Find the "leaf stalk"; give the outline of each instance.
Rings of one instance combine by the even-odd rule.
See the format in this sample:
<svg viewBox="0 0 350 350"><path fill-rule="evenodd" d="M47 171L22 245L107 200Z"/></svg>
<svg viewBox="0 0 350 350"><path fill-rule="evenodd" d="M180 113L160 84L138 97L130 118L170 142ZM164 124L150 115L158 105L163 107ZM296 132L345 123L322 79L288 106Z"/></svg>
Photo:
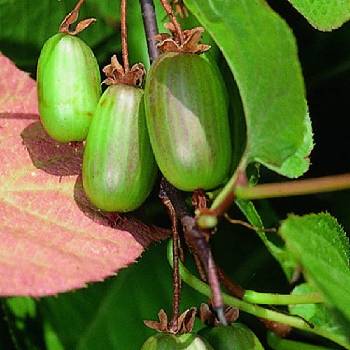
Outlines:
<svg viewBox="0 0 350 350"><path fill-rule="evenodd" d="M252 187L244 186L240 186L235 189L235 194L237 198L247 200L294 196L336 191L347 189L350 189L350 173L307 179L283 182L279 183L263 184Z"/></svg>

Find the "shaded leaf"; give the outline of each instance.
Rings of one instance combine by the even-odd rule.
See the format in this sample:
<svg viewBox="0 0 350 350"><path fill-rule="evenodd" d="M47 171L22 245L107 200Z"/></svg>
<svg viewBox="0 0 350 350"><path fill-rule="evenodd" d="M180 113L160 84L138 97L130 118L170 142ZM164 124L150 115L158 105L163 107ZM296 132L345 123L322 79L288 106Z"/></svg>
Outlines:
<svg viewBox="0 0 350 350"><path fill-rule="evenodd" d="M350 1L348 0L303 0L288 0L309 22L311 25L320 30L326 31L330 31L339 27L344 23L350 19Z"/></svg>
<svg viewBox="0 0 350 350"><path fill-rule="evenodd" d="M45 321L44 322L43 324L44 330L45 343L47 350L64 350L64 347L56 333L49 322Z"/></svg>
<svg viewBox="0 0 350 350"><path fill-rule="evenodd" d="M331 348L316 345L308 344L303 342L291 340L286 339L278 337L277 335L271 332L269 332L267 337L268 345L274 350L301 350L299 349L308 350L335 350Z"/></svg>
<svg viewBox="0 0 350 350"><path fill-rule="evenodd" d="M323 329L331 333L337 334L350 342L349 327L350 323L347 325L340 321L336 314L328 307L325 304L322 303L318 304L310 304L290 305L289 310L291 314L300 316L302 317L313 325L320 329ZM317 292L317 289L306 283L304 283L294 288L292 295L301 295L314 292Z"/></svg>
<svg viewBox="0 0 350 350"><path fill-rule="evenodd" d="M273 257L278 261L282 268L288 280L291 281L293 278L297 268L297 264L293 258L286 249L282 245L278 245L271 238L272 237L264 232L264 227L261 219L252 202L248 201L240 200L236 200L236 203L251 225L258 229L256 231L263 242Z"/></svg>
<svg viewBox="0 0 350 350"><path fill-rule="evenodd" d="M19 329L23 326L22 322L26 317L30 318L34 318L36 315L36 306L35 302L32 298L26 297L12 297L14 298L9 298L5 300L5 303L8 308L12 314L18 318L19 324Z"/></svg>
<svg viewBox="0 0 350 350"><path fill-rule="evenodd" d="M15 349L38 350L43 347L43 341L41 337L41 325L37 310L36 304L33 299L26 297L17 297L13 298L2 299L2 307L3 311L6 316L5 318L12 336L12 340L14 343Z"/></svg>
<svg viewBox="0 0 350 350"><path fill-rule="evenodd" d="M172 273L166 258L166 245L162 243L151 248L143 255L139 262L120 272L117 278L110 279L101 284L95 284L86 289L72 293L62 294L56 298L52 297L40 299L39 306L42 315L50 322L52 329L56 334L65 349L88 350L112 349L119 350L140 349L145 340L155 332L143 325L143 321L149 319L156 319L160 309L164 307L169 314L171 310L172 286ZM203 301L203 296L184 284L182 291L181 302L181 311L199 304ZM198 330L199 322L198 322L194 331Z"/></svg>
<svg viewBox="0 0 350 350"><path fill-rule="evenodd" d="M349 241L344 232L335 219L330 214L310 214L302 217L291 215L281 225L280 232L286 243L287 248L294 257L302 266L305 277L321 291L330 305L336 307L340 313L350 320L350 275L349 260L350 248Z"/></svg>
<svg viewBox="0 0 350 350"><path fill-rule="evenodd" d="M308 170L310 165L310 161L308 156L311 152L314 146L313 139L312 127L310 118L308 114L306 114L304 123L307 131L304 135L304 139L302 144L293 155L288 158L283 162L281 166L277 167L273 165L269 165L270 169L290 178L294 178L300 176Z"/></svg>
<svg viewBox="0 0 350 350"><path fill-rule="evenodd" d="M307 107L305 97L304 85L294 37L290 29L280 17L272 11L265 1L258 0L246 1L212 0L205 3L198 0L186 0L185 3L213 38L223 53L231 69L238 86L242 99L247 125L247 145L245 157L250 161L257 161L278 172L289 177L297 177L307 170L308 162L302 160L309 155L312 142L311 129L307 119Z"/></svg>
<svg viewBox="0 0 350 350"><path fill-rule="evenodd" d="M18 0L16 1L6 1L0 2L0 46L5 54L15 60L18 65L32 71L36 64L36 60L45 41L51 36L57 33L59 25L67 13L72 10L77 0L66 0L60 1L42 0L34 4L29 0ZM87 41L100 60L106 59L111 51L116 48L119 39L115 31L119 14L119 6L117 2L112 0L89 0L81 8L79 19L83 19L93 17L97 17L97 22L81 34L80 37ZM113 38L112 45L109 41L109 48L104 45L111 38Z"/></svg>
<svg viewBox="0 0 350 350"><path fill-rule="evenodd" d="M120 269L135 261L151 241L166 237L166 231L153 227L147 226L130 215L121 216L112 214L105 214L95 209L91 208L84 194L79 175L81 170L82 152L82 143L59 144L48 137L38 120L35 82L26 74L20 71L4 56L0 56L0 73L2 78L0 82L0 241L0 295L25 295L38 296L56 293L85 286L87 282L100 281L114 274Z"/></svg>

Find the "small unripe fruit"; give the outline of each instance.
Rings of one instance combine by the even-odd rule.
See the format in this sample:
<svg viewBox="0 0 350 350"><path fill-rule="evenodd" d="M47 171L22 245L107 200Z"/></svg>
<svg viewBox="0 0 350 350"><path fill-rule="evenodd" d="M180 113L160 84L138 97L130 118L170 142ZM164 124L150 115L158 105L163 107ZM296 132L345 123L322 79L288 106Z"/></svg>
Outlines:
<svg viewBox="0 0 350 350"><path fill-rule="evenodd" d="M95 112L89 131L84 152L83 165L83 186L88 198L97 208L107 211L125 212L134 210L142 204L150 192L153 186L157 170L150 144L145 120L143 98L143 90L129 85L118 84L109 86L102 96Z"/></svg>
<svg viewBox="0 0 350 350"><path fill-rule="evenodd" d="M248 327L243 324L238 323L234 323L228 326L224 326L208 327L203 329L198 333L212 345L215 350L265 350L256 336Z"/></svg>
<svg viewBox="0 0 350 350"><path fill-rule="evenodd" d="M141 350L213 350L213 348L204 340L198 336L192 333L188 333L178 336L173 335L169 334L160 333L156 335L149 338L143 345Z"/></svg>
<svg viewBox="0 0 350 350"><path fill-rule="evenodd" d="M52 138L60 142L81 141L85 139L88 131L91 120L101 94L101 85L99 68L93 53L86 43L77 37L64 33L59 33L47 40L41 52L38 63L37 72L37 83L39 111L43 127Z"/></svg>
<svg viewBox="0 0 350 350"><path fill-rule="evenodd" d="M195 54L181 53L164 53L156 60L149 71L145 89L145 100L147 124L153 151L158 165L164 176L170 183L179 189L186 191L192 191L198 189L212 189L220 185L229 175L232 154L228 116L228 108L225 96L224 84L220 77L218 69L201 56Z"/></svg>

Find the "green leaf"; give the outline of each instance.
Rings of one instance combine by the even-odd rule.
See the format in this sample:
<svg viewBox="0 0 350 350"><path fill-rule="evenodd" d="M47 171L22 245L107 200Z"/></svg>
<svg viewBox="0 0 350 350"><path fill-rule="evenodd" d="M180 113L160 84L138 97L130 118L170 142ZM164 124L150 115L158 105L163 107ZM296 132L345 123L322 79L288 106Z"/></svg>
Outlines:
<svg viewBox="0 0 350 350"><path fill-rule="evenodd" d="M298 350L302 349L303 350L333 350L332 348L308 344L303 342L296 341L284 339L279 337L275 334L271 332L269 332L267 337L268 345L274 350Z"/></svg>
<svg viewBox="0 0 350 350"><path fill-rule="evenodd" d="M57 32L60 24L67 13L72 10L77 0L52 1L50 0L44 0L38 1L33 7L33 2L29 0L18 0L14 1L0 2L0 46L2 52L16 62L17 65L30 71L34 71L41 48L46 40ZM107 59L110 54L119 47L119 36L114 28L117 23L117 18L119 9L118 2L111 0L106 1L92 0L85 3L81 9L79 19L91 17L95 17L98 21L78 36L83 39L90 45L100 61Z"/></svg>
<svg viewBox="0 0 350 350"><path fill-rule="evenodd" d="M276 167L272 165L269 166L270 169L275 171L285 176L292 178L299 177L309 169L310 161L308 157L307 157L311 152L314 146L313 141L313 137L311 121L309 115L310 114L306 114L304 123L307 131L304 136L304 140L302 144L298 149L295 154L285 160L280 167Z"/></svg>
<svg viewBox="0 0 350 350"><path fill-rule="evenodd" d="M307 280L316 286L324 295L327 301L336 308L350 321L350 275L349 260L350 248L349 241L341 227L331 215L323 213L321 214L312 214L301 217L293 215L283 222L280 228L280 232L286 243L287 248L297 261L302 265L303 271Z"/></svg>
<svg viewBox="0 0 350 350"><path fill-rule="evenodd" d="M294 37L289 27L268 5L265 1L259 0L244 1L214 0L206 2L198 0L185 0L186 4L213 38L223 53L230 67L238 86L242 99L247 125L247 146L245 156L248 162L257 161L281 174L291 177L297 177L307 170L308 163L299 160L307 157L311 148L312 140L311 128L306 118L307 110L304 85Z"/></svg>
<svg viewBox="0 0 350 350"><path fill-rule="evenodd" d="M8 309L18 320L22 320L26 318L34 318L36 315L36 304L34 300L34 299L27 297L14 297L10 298L6 298L5 303Z"/></svg>
<svg viewBox="0 0 350 350"><path fill-rule="evenodd" d="M317 29L325 31L330 31L339 27L344 23L350 19L350 1L348 0L288 0L308 21L309 23Z"/></svg>
<svg viewBox="0 0 350 350"><path fill-rule="evenodd" d="M252 202L248 201L240 200L236 200L236 203L251 225L257 228L256 232L267 248L273 257L278 261L282 268L288 280L291 281L296 270L297 266L293 258L285 248L285 247L277 245L272 239L271 241L271 236L266 235L262 221Z"/></svg>
<svg viewBox="0 0 350 350"><path fill-rule="evenodd" d="M64 348L60 340L57 335L57 334L53 329L51 325L51 324L46 321L45 320L43 324L44 332L44 337L47 350L64 350Z"/></svg>
<svg viewBox="0 0 350 350"><path fill-rule="evenodd" d="M319 329L323 329L331 333L337 334L345 339L344 340L350 341L349 330L349 324L342 322L332 310L324 304L320 303L321 304L311 304L289 305L289 312L294 315L297 315L303 318ZM314 292L318 290L306 282L294 288L292 295L301 295Z"/></svg>
<svg viewBox="0 0 350 350"><path fill-rule="evenodd" d="M55 333L65 349L88 350L113 349L140 349L145 340L155 332L143 325L143 320L157 320L157 314L161 308L170 311L172 294L172 274L166 256L166 248L164 243L153 247L146 252L139 262L118 273L116 277L101 283L92 285L86 289L71 293L62 294L57 297L43 298L39 303L41 313L51 326L50 331ZM187 286L184 285L181 305L183 310L190 306L197 306L203 301L203 297Z"/></svg>

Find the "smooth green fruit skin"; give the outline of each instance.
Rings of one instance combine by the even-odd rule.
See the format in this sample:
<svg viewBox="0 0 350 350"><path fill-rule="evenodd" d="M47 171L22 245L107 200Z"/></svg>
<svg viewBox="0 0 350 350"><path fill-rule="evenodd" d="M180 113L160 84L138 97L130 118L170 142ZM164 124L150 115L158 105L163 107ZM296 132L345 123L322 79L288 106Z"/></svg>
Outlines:
<svg viewBox="0 0 350 350"><path fill-rule="evenodd" d="M232 153L228 117L228 108L225 96L224 84L217 68L202 57L194 54L167 53L160 56L151 67L145 87L145 101L147 124L154 154L158 165L165 178L173 185L179 189L186 191L192 191L198 189L212 189L220 185L228 177L230 170Z"/></svg>
<svg viewBox="0 0 350 350"><path fill-rule="evenodd" d="M229 326L224 326L208 327L201 330L199 334L209 342L215 350L264 350L264 349L258 338L256 336L248 327L243 324L235 323Z"/></svg>
<svg viewBox="0 0 350 350"><path fill-rule="evenodd" d="M149 338L142 346L141 350L214 350L205 340L194 334L188 333L178 336L173 335L169 334L160 333L156 335Z"/></svg>
<svg viewBox="0 0 350 350"><path fill-rule="evenodd" d="M58 33L46 41L39 58L37 70L37 81L39 112L44 128L51 137L60 142L81 141L86 138L91 120L101 94L101 79L98 65L93 53L86 43L77 37L68 34Z"/></svg>
<svg viewBox="0 0 350 350"><path fill-rule="evenodd" d="M109 86L101 97L92 121L86 141L83 160L83 186L88 198L96 207L105 211L127 212L138 208L148 196L153 186L155 180L157 169L149 140L144 113L143 90L132 86L118 84Z"/></svg>

